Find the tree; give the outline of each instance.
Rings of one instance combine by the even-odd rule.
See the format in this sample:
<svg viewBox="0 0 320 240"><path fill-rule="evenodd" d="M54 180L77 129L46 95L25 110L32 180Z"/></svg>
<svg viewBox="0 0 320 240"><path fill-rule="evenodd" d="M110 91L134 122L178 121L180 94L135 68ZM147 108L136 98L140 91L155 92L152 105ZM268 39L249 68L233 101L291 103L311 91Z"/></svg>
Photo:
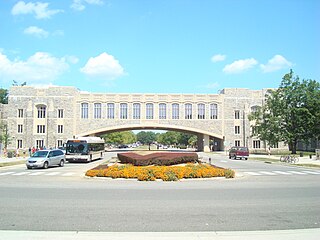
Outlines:
<svg viewBox="0 0 320 240"><path fill-rule="evenodd" d="M8 90L6 89L0 88L0 103L5 104L9 103L8 102Z"/></svg>
<svg viewBox="0 0 320 240"><path fill-rule="evenodd" d="M11 139L8 133L8 129L7 124L6 124L2 122L0 122L0 141L4 146L6 149L9 143L10 143Z"/></svg>
<svg viewBox="0 0 320 240"><path fill-rule="evenodd" d="M150 131L142 131L138 133L137 132L136 138L137 136L137 141L138 141L143 144L150 144L155 141L156 141L156 134L154 132Z"/></svg>
<svg viewBox="0 0 320 240"><path fill-rule="evenodd" d="M135 134L131 131L125 131L121 132L115 132L106 134L102 136L105 140L106 143L123 144L128 144L136 142L136 138Z"/></svg>
<svg viewBox="0 0 320 240"><path fill-rule="evenodd" d="M284 141L289 145L289 149L295 154L298 141L308 142L312 138L318 138L320 135L320 119L320 83L314 80L300 80L298 76L294 76L292 70L283 77L283 78L279 88L275 90L270 90L266 95L265 105L257 109L257 111L249 115L249 119L254 122L253 129L253 135L258 136L261 140L266 141L270 146L280 141Z"/></svg>

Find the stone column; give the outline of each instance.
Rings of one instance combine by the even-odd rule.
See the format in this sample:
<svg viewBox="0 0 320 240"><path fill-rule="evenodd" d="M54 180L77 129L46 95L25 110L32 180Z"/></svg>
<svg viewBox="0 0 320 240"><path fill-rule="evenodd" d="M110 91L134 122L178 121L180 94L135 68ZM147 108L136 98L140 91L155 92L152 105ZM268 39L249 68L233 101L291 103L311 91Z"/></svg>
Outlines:
<svg viewBox="0 0 320 240"><path fill-rule="evenodd" d="M203 151L206 152L210 152L210 146L209 135L203 135L203 147L204 145Z"/></svg>
<svg viewBox="0 0 320 240"><path fill-rule="evenodd" d="M209 139L209 135L202 134L198 134L197 137L197 139L198 151L205 152L210 152Z"/></svg>

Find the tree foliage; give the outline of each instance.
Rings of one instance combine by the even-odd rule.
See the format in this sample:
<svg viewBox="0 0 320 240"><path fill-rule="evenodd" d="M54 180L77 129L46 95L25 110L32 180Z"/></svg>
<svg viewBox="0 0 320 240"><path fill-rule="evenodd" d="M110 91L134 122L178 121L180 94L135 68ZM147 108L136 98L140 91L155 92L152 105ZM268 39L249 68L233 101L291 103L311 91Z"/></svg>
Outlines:
<svg viewBox="0 0 320 240"><path fill-rule="evenodd" d="M106 143L121 144L128 144L133 143L137 141L136 138L135 134L131 131L123 131L121 132L115 132L106 134L102 136L105 140Z"/></svg>
<svg viewBox="0 0 320 240"><path fill-rule="evenodd" d="M8 102L8 90L6 89L0 88L0 103L5 104L9 103Z"/></svg>
<svg viewBox="0 0 320 240"><path fill-rule="evenodd" d="M137 132L136 138L137 136L137 141L138 141L143 144L151 144L151 143L156 141L157 138L155 133L151 131L142 131L138 133Z"/></svg>
<svg viewBox="0 0 320 240"><path fill-rule="evenodd" d="M264 105L251 114L250 113L249 119L254 122L253 127L253 135L258 137L272 146L278 142L283 141L287 143L292 153L296 153L297 142L300 141L308 142L311 138L318 138L320 135L320 83L314 80L300 80L298 76L294 76L292 70L284 76L279 88L275 90L270 90L266 95L266 100Z"/></svg>

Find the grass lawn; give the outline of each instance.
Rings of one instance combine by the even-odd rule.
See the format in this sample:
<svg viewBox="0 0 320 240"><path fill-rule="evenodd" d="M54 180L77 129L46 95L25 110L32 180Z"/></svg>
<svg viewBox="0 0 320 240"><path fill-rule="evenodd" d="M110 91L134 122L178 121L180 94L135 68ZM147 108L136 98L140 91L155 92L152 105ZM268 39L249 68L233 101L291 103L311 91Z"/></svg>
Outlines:
<svg viewBox="0 0 320 240"><path fill-rule="evenodd" d="M1 163L0 161L0 167L11 166L25 163L27 161L23 160L20 160L22 161L9 162Z"/></svg>

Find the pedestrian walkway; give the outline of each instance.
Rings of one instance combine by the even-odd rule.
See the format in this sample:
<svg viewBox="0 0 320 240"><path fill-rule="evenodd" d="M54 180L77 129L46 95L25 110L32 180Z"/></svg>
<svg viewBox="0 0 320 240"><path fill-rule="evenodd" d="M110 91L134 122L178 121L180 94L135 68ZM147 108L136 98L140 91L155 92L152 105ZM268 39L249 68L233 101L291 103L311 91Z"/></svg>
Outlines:
<svg viewBox="0 0 320 240"><path fill-rule="evenodd" d="M243 172L244 175L257 176L277 176L281 175L290 176L297 176L314 175L319 175L320 177L320 171L318 170L297 170L291 171L292 170L288 171L249 171Z"/></svg>
<svg viewBox="0 0 320 240"><path fill-rule="evenodd" d="M30 170L32 171L25 171L21 172L9 171L0 172L0 177L5 176L17 176L15 177L24 176L61 176L65 177L76 176L76 172L56 172L36 171Z"/></svg>

